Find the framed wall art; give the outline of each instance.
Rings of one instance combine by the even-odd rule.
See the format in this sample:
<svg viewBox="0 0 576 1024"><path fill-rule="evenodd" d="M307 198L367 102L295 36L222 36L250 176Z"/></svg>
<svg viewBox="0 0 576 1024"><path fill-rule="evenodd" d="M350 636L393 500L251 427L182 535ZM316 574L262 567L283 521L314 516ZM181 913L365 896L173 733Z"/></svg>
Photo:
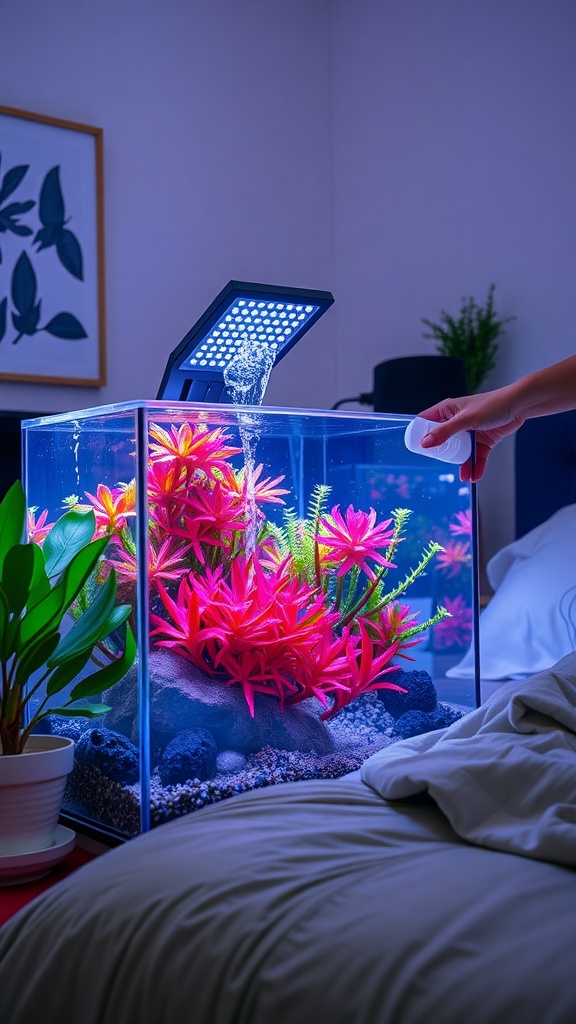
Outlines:
<svg viewBox="0 0 576 1024"><path fill-rule="evenodd" d="M0 380L71 385L102 386L106 381L102 129L0 106Z"/></svg>

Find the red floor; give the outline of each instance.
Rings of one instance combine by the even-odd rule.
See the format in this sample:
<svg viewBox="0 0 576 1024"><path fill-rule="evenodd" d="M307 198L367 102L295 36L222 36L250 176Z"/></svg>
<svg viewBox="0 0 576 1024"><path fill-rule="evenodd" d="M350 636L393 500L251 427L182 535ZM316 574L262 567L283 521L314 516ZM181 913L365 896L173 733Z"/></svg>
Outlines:
<svg viewBox="0 0 576 1024"><path fill-rule="evenodd" d="M95 856L92 852L77 846L62 863L55 866L48 875L35 881L12 886L0 887L0 925L4 924L9 918L39 894L58 882Z"/></svg>

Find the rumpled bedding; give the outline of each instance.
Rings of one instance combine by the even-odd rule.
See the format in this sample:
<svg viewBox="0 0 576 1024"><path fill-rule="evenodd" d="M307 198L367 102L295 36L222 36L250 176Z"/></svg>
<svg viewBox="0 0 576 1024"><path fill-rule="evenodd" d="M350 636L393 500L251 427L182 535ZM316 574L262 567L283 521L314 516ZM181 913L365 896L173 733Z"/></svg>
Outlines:
<svg viewBox="0 0 576 1024"><path fill-rule="evenodd" d="M445 815L456 833L473 844L576 867L576 653L560 659L551 669L518 683L502 685L484 705L450 727L391 745L368 759L361 768L362 780L387 800L401 800L426 791Z"/></svg>
<svg viewBox="0 0 576 1024"><path fill-rule="evenodd" d="M531 690L517 683L451 729L428 737L423 763L432 764L435 749L454 751L452 769L443 753L437 793L450 792L446 805L460 805L456 820L510 839L514 821L524 837L519 856L461 838L431 797L430 770L418 774L412 741L388 748L365 764L369 785L357 773L344 778L291 783L242 794L166 824L90 862L30 904L0 930L0 1021L12 1024L327 1024L575 1024L576 986L574 979L574 923L576 919L576 870L532 855L546 845L545 822L552 824L554 856L570 855L560 809L569 795L569 757L574 731L574 662L565 660ZM526 738L532 742L521 756L532 777L505 781L516 762L511 749ZM372 784L395 791L401 786L421 794L388 802ZM490 781L485 805L481 803L483 772ZM464 769L465 749L472 751L469 779ZM461 785L470 796L472 812L459 797ZM556 809L545 818L545 791Z"/></svg>

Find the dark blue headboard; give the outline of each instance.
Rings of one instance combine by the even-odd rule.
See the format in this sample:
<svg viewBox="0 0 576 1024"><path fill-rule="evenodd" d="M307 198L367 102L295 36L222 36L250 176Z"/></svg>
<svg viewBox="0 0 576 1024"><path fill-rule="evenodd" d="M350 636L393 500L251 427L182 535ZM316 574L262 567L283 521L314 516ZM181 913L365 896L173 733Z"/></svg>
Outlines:
<svg viewBox="0 0 576 1024"><path fill-rule="evenodd" d="M515 475L516 496L515 515L516 536L519 537L543 522L563 506L576 503L576 410L527 420L516 434Z"/></svg>

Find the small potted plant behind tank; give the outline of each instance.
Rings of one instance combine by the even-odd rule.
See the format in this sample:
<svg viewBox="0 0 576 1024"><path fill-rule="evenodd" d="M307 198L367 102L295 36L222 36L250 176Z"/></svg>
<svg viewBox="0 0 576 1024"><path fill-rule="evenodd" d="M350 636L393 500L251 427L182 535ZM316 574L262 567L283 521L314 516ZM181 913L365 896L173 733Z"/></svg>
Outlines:
<svg viewBox="0 0 576 1024"><path fill-rule="evenodd" d="M42 543L24 538L27 509L23 488L18 480L9 490L0 505L0 668L2 673L0 703L0 857L45 849L52 844L67 776L73 767L74 743L67 737L31 735L39 722L49 714L95 717L111 709L90 700L119 681L134 661L137 646L128 621L131 605L116 605L116 577L113 569L96 589L89 586L109 539L105 536L94 540L95 518L93 511L69 510L47 531ZM91 659L96 662L96 670L78 681Z"/></svg>
<svg viewBox="0 0 576 1024"><path fill-rule="evenodd" d="M438 343L437 350L440 355L457 357L464 363L469 395L477 392L495 365L498 346L497 339L503 332L503 326L516 318L512 317L498 319L494 307L494 298L495 284L490 284L486 305L478 305L473 298L463 299L459 317L453 317L442 309L438 324L422 317L422 322L431 329L431 333L424 333L424 338L434 338Z"/></svg>

